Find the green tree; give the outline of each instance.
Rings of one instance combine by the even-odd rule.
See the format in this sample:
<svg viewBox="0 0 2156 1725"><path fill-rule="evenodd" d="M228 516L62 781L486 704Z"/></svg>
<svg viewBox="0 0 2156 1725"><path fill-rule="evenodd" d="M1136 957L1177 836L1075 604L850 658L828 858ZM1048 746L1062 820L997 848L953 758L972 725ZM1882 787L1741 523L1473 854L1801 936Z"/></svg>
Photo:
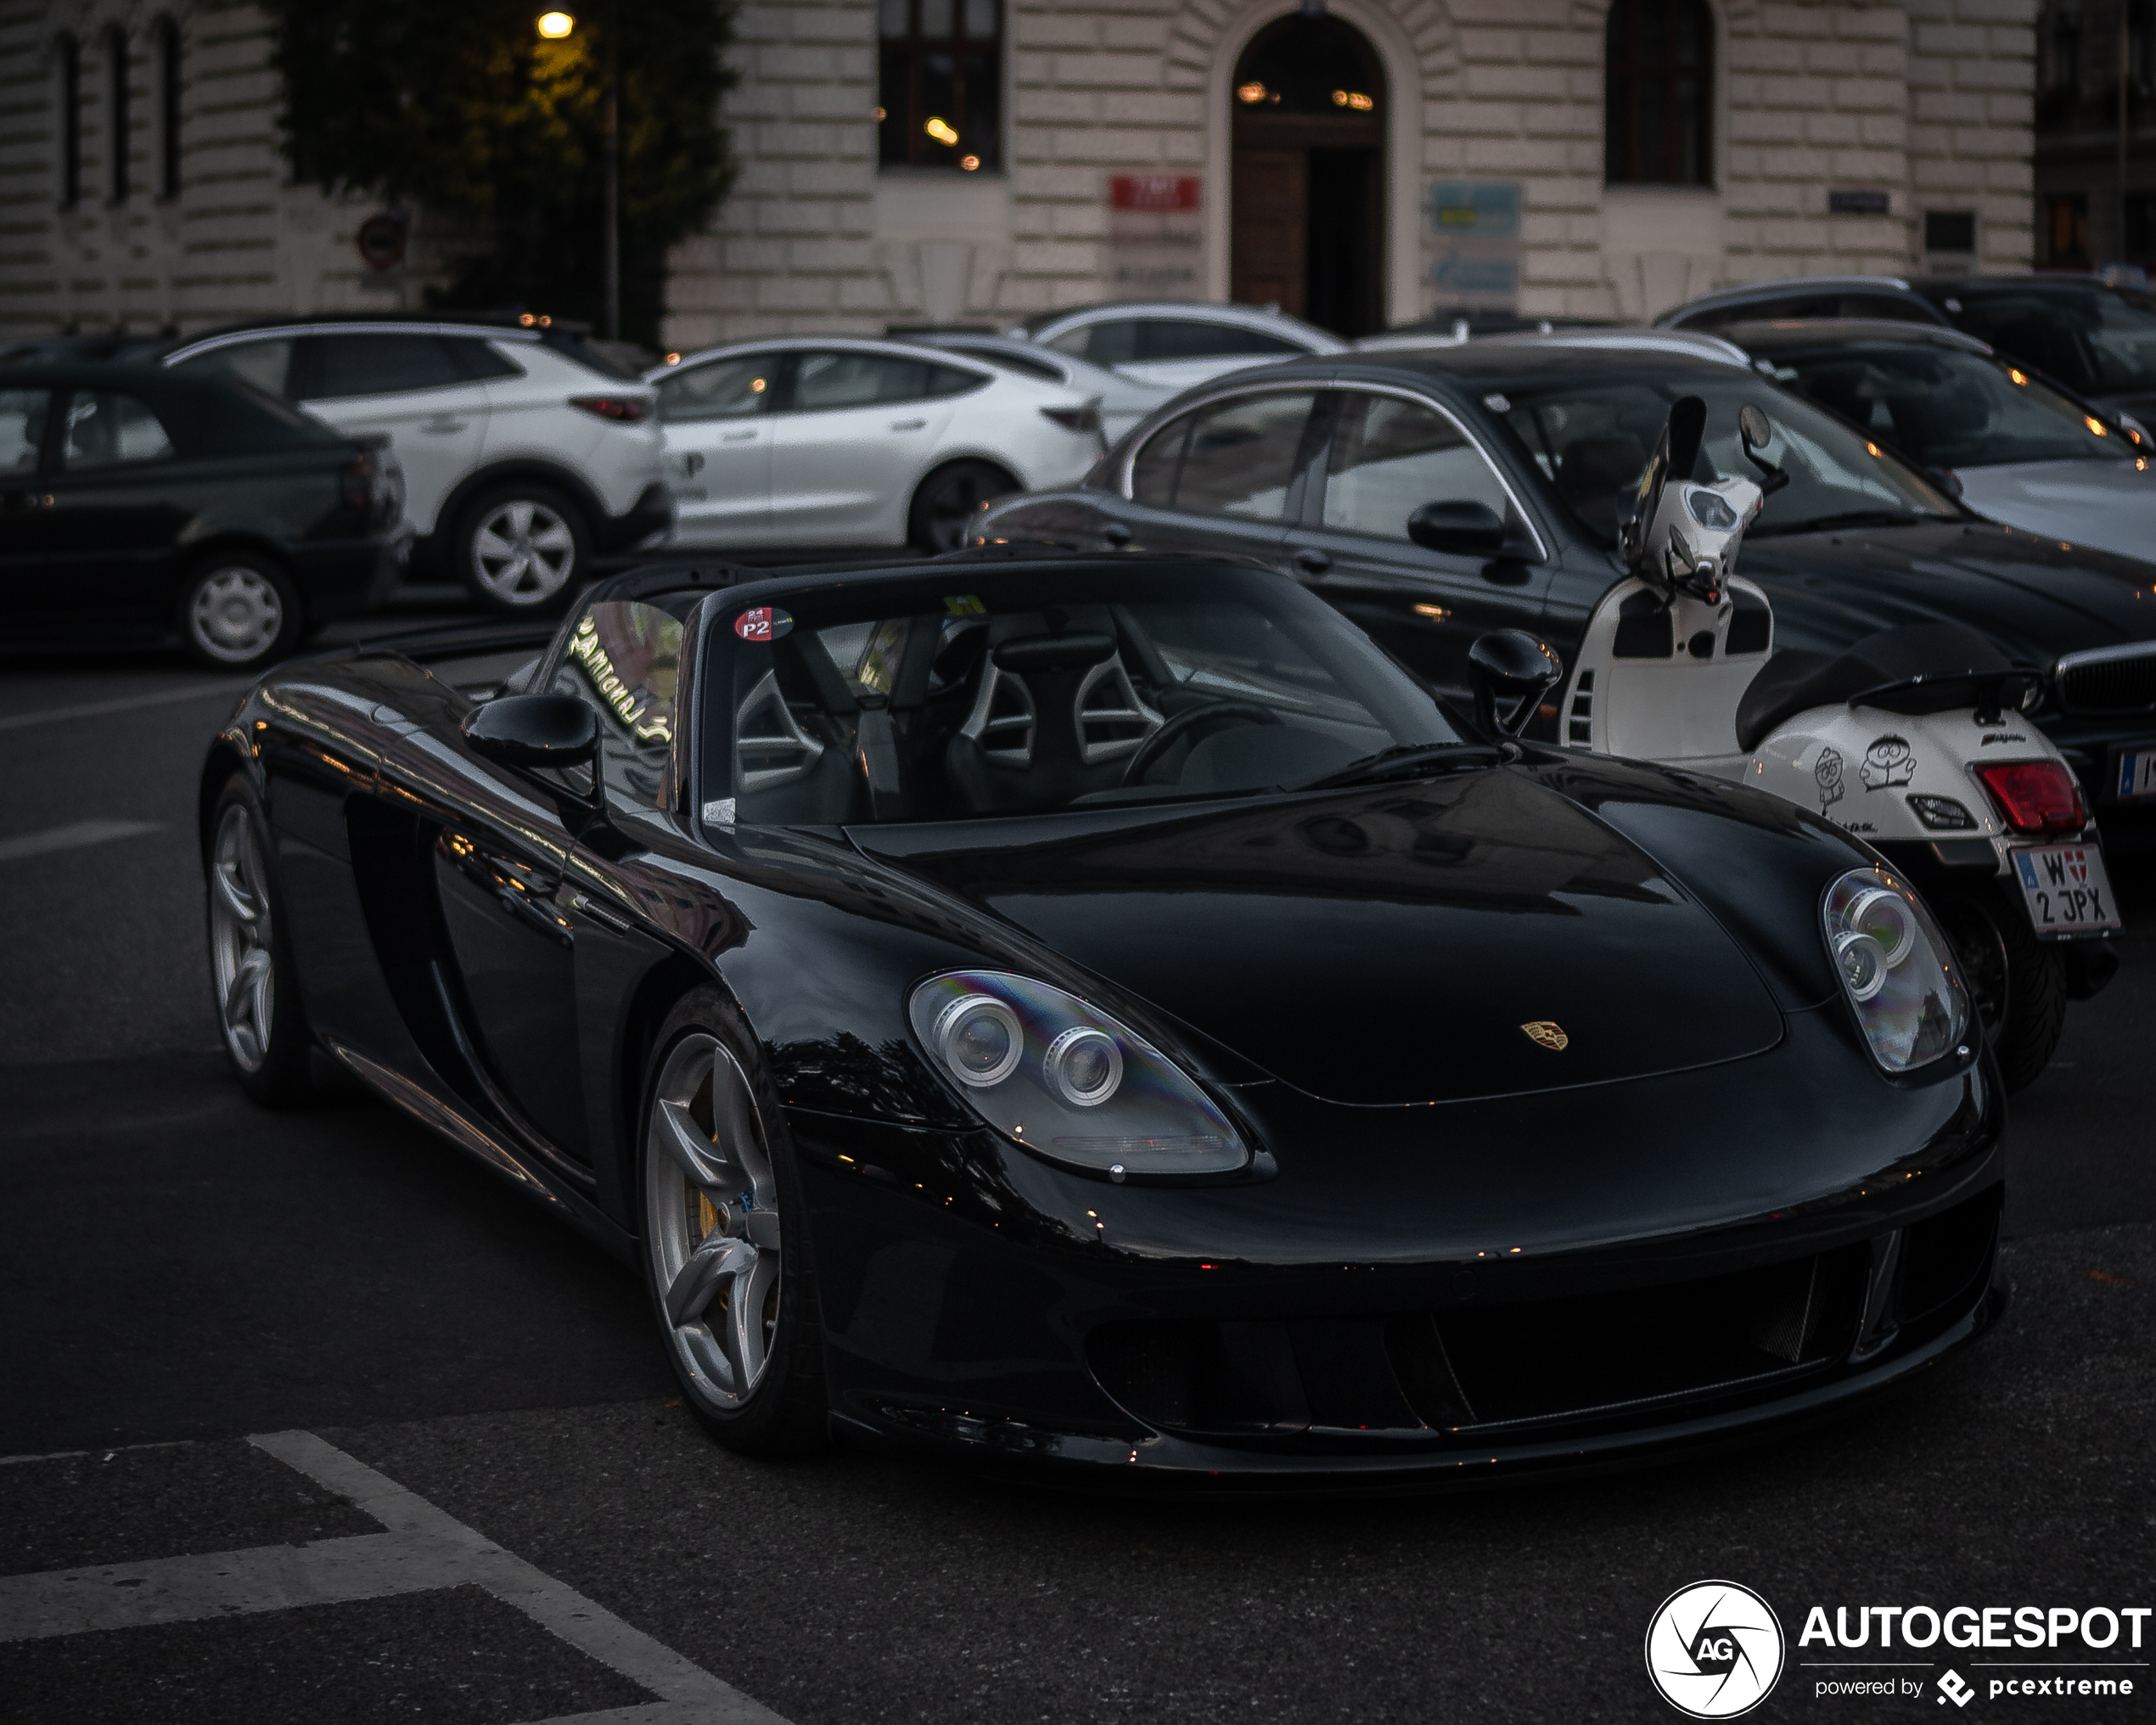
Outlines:
<svg viewBox="0 0 2156 1725"><path fill-rule="evenodd" d="M725 194L735 171L717 104L736 78L721 57L731 39L732 0L631 0L619 6L620 42L609 41L610 6L579 8L571 36L548 42L536 33L541 0L267 0L277 35L273 63L283 81L284 149L300 180L418 204L438 235L445 224L471 237L452 250L454 278L431 302L465 309L514 306L598 323L603 302L604 114L609 53L620 52L620 229L623 334L631 340L657 343L667 247L703 226Z"/></svg>

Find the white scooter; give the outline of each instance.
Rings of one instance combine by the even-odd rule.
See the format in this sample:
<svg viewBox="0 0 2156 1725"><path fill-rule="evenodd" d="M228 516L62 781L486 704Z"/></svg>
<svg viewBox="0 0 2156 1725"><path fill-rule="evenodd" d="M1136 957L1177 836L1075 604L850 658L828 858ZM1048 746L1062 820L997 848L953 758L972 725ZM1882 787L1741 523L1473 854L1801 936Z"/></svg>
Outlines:
<svg viewBox="0 0 2156 1725"><path fill-rule="evenodd" d="M1760 477L1693 480L1706 421L1704 402L1687 396L1676 403L1620 531L1620 550L1632 574L1613 587L1593 615L1560 711L1561 741L1601 753L1643 758L1750 784L1805 806L1864 840L1923 892L1956 950L2010 1091L2033 1081L2057 1048L2067 999L2091 997L2118 968L2107 939L2121 927L2094 824L2069 767L2026 714L2042 702L2045 674L2009 663L1985 638L1955 624L1912 625L1876 632L1839 655L1773 650L1773 613L1763 590L1734 573L1743 531L1787 477L1765 458L1775 430L1758 407L1741 410L1739 442Z"/></svg>

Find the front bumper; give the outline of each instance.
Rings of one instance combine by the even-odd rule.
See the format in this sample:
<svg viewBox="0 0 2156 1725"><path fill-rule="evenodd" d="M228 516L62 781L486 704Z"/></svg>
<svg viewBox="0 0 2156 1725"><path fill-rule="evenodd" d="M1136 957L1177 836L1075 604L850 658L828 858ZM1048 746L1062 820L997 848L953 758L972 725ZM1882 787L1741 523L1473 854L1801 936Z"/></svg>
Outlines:
<svg viewBox="0 0 2156 1725"><path fill-rule="evenodd" d="M1615 1464L1730 1439L1825 1410L1900 1380L1980 1334L2001 1308L1992 1282L2003 1162L1997 1085L1981 1053L1926 1085L1836 1086L1837 1064L1816 1058L1842 1037L1822 1014L1797 1014L1782 1048L1726 1067L1576 1093L1413 1110L1344 1110L1284 1095L1265 1104L1264 1142L1327 1145L1322 1155L1280 1155L1272 1176L1216 1186L1116 1186L1047 1166L995 1139L789 1111L810 1198L835 1419L854 1435L997 1462L1026 1462L1110 1481L1209 1486L1431 1485ZM1366 1116L1361 1140L1327 1139L1345 1115Z"/></svg>

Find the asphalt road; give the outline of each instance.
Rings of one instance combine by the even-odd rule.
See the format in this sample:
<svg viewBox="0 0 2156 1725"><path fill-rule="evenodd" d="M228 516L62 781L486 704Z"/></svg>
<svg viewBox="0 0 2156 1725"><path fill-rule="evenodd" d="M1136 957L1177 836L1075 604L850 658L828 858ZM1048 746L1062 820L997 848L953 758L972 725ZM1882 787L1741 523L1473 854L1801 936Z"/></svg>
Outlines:
<svg viewBox="0 0 2156 1725"><path fill-rule="evenodd" d="M1032 1491L901 1459L845 1453L783 1467L746 1462L710 1445L678 1406L629 1273L444 1147L356 1093L299 1115L255 1111L226 1078L207 1003L193 774L236 685L163 659L84 657L0 666L0 1717L11 1721L741 1720L980 1722L1675 1719L1643 1677L1641 1638L1664 1596L1703 1576L1744 1582L1781 1612L1794 1662L1757 1718L1974 1712L2103 1719L2156 1717L2156 1672L2134 1667L2135 1696L2072 1704L1990 1697L1940 1713L1939 1649L1911 1698L1820 1699L1816 1659L1793 1639L1811 1604L2148 1604L2156 1544L2156 1141L2144 1081L2156 1024L2156 858L2114 857L2131 920L2121 975L2099 1001L2072 1009L2059 1059L2013 1108L2007 1259L2014 1303L1990 1339L1900 1396L1833 1424L1724 1456L1579 1483L1435 1499L1174 1505ZM25 1632L36 1612L75 1611L64 1634Z"/></svg>

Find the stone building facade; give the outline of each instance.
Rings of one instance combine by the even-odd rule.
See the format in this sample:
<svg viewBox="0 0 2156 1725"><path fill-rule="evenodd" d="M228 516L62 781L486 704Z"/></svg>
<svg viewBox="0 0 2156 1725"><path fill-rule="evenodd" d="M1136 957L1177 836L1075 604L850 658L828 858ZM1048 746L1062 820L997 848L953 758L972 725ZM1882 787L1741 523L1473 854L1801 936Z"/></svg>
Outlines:
<svg viewBox="0 0 2156 1725"><path fill-rule="evenodd" d="M1507 303L1525 315L1640 318L1720 283L1783 274L1922 267L2025 270L2034 260L2031 121L2036 0L1672 0L1705 20L1698 172L1690 183L1610 183L1610 0L1301 0L1356 44L1374 87L1349 121L1371 166L1371 202L1349 224L1368 250L1373 323L1402 323L1445 308L1447 204L1494 195L1506 211ZM678 348L778 330L870 331L931 323L987 324L1113 295L1133 244L1126 205L1165 194L1161 231L1184 248L1183 294L1228 298L1260 229L1238 80L1297 0L741 0L738 87L725 106L743 173L708 233L679 244L671 261L666 340ZM194 328L248 312L416 305L419 266L368 267L353 241L374 205L289 184L277 149L267 25L244 0L0 0L0 334L63 327ZM969 135L946 151L892 138L893 20L920 34L931 15L961 18L988 47L966 64ZM1312 190L1311 220L1342 219Z"/></svg>

